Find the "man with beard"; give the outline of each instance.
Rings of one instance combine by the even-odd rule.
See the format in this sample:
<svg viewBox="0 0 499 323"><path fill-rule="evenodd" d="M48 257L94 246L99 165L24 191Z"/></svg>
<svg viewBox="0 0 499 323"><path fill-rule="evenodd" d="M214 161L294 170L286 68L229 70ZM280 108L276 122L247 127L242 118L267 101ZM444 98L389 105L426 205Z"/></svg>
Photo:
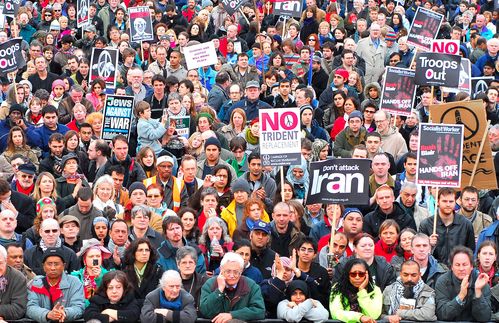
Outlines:
<svg viewBox="0 0 499 323"><path fill-rule="evenodd" d="M460 199L461 201L461 209L460 213L465 217L473 224L473 228L475 236L475 240L477 240L479 235L482 230L490 226L493 221L491 217L487 214L478 211L479 202L480 202L479 196L479 192L474 186L468 186L463 188Z"/></svg>
<svg viewBox="0 0 499 323"><path fill-rule="evenodd" d="M418 263L412 260L408 260L402 264L401 268L400 277L392 284L386 287L383 293L383 309L384 319L391 323L398 323L402 320L419 321L434 321L437 319L435 313L435 292L432 288L425 284L421 278L420 267Z"/></svg>

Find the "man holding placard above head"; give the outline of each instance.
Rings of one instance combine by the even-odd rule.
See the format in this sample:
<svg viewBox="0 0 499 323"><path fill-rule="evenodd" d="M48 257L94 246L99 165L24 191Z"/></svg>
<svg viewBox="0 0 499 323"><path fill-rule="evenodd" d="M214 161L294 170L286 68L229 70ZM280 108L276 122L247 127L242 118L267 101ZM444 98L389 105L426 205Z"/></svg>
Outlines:
<svg viewBox="0 0 499 323"><path fill-rule="evenodd" d="M437 212L436 231L434 231L434 216L429 217L422 222L420 226L420 232L427 234L430 238L430 243L433 249L433 256L440 262L447 264L452 247L458 245L462 245L474 250L475 248L475 240L473 226L471 222L466 219L463 215L455 212L456 199L454 190L450 188L440 188L438 191L437 204L438 208Z"/></svg>

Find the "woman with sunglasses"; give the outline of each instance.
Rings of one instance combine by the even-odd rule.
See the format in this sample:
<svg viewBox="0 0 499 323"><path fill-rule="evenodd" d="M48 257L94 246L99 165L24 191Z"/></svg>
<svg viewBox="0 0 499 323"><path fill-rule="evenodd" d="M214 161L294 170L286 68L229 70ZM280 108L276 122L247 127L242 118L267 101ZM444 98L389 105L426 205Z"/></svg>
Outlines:
<svg viewBox="0 0 499 323"><path fill-rule="evenodd" d="M369 265L362 259L352 258L347 261L343 270L336 284L332 287L330 300L330 310L332 319L347 322L375 323L380 316L382 311L382 293L379 287L374 284L373 279L369 272Z"/></svg>
<svg viewBox="0 0 499 323"><path fill-rule="evenodd" d="M310 6L306 8L305 14L300 22L300 39L304 44L308 44L308 40L311 34L315 34L317 35L319 27L319 22L317 18L317 6ZM317 39L319 37L314 37Z"/></svg>

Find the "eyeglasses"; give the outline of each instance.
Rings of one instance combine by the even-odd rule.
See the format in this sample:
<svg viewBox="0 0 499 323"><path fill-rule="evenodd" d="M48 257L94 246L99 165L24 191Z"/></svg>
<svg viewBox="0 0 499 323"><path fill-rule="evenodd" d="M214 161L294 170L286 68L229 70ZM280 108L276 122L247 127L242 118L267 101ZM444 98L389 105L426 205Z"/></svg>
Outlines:
<svg viewBox="0 0 499 323"><path fill-rule="evenodd" d="M363 112L373 114L376 112L373 110L366 110Z"/></svg>
<svg viewBox="0 0 499 323"><path fill-rule="evenodd" d="M316 39L314 38L309 38L308 41L316 41Z"/></svg>
<svg viewBox="0 0 499 323"><path fill-rule="evenodd" d="M47 234L54 233L58 233L59 231L59 229L48 229L43 231L45 232L43 233Z"/></svg>
<svg viewBox="0 0 499 323"><path fill-rule="evenodd" d="M152 198L157 198L162 196L159 194L148 194L147 197Z"/></svg>
<svg viewBox="0 0 499 323"><path fill-rule="evenodd" d="M53 9L53 11L57 12L61 12L62 10Z"/></svg>
<svg viewBox="0 0 499 323"><path fill-rule="evenodd" d="M241 276L241 271L235 270L223 270L223 274L226 275L233 275L235 277L239 276L240 274Z"/></svg>
<svg viewBox="0 0 499 323"><path fill-rule="evenodd" d="M22 174L20 175L22 178L26 178L31 179L35 176L33 175Z"/></svg>
<svg viewBox="0 0 499 323"><path fill-rule="evenodd" d="M46 17L51 17L53 15L51 14L45 14Z"/></svg>
<svg viewBox="0 0 499 323"><path fill-rule="evenodd" d="M382 123L388 120L386 119L382 120L375 120L375 123L378 124Z"/></svg>
<svg viewBox="0 0 499 323"><path fill-rule="evenodd" d="M349 274L350 278L357 278L355 277L364 278L366 276L366 272L356 271L354 272L350 272Z"/></svg>
<svg viewBox="0 0 499 323"><path fill-rule="evenodd" d="M313 253L316 251L312 248L305 248L303 247L299 249L300 252L307 253Z"/></svg>

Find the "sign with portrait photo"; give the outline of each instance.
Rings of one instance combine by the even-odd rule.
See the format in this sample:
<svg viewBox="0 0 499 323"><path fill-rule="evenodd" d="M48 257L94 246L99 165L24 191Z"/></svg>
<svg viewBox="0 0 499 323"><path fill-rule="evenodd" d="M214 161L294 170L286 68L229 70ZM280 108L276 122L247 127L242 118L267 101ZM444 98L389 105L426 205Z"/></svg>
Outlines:
<svg viewBox="0 0 499 323"><path fill-rule="evenodd" d="M77 0L77 27L79 28L84 26L88 24L89 22L89 11L90 1L88 0Z"/></svg>
<svg viewBox="0 0 499 323"><path fill-rule="evenodd" d="M149 7L145 6L141 6L137 7L132 7L128 8L128 12L130 21L130 37L132 42L150 41L154 40L152 20Z"/></svg>

